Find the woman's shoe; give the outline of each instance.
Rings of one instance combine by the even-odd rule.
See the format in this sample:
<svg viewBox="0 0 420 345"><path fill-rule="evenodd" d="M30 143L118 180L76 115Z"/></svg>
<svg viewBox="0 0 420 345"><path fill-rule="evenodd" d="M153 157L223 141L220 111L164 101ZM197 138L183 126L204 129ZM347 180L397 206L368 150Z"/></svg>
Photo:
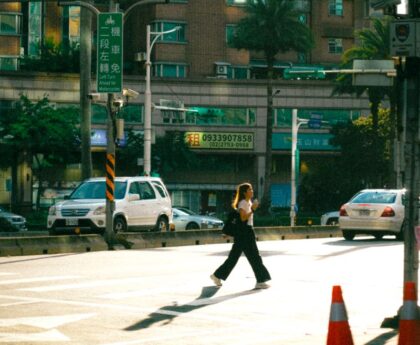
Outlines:
<svg viewBox="0 0 420 345"><path fill-rule="evenodd" d="M266 282L259 282L261 283L257 283L255 287L255 289L266 289L270 287L270 285Z"/></svg>
<svg viewBox="0 0 420 345"><path fill-rule="evenodd" d="M220 279L213 274L209 276L211 277L210 278L214 283L215 285L219 287L222 286L222 282L221 279Z"/></svg>

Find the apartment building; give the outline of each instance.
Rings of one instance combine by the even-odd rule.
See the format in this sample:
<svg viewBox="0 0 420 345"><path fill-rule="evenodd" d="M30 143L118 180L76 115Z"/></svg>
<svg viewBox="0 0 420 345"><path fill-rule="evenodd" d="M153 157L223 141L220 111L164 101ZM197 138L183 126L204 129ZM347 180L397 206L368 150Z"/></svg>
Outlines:
<svg viewBox="0 0 420 345"><path fill-rule="evenodd" d="M141 58L146 50L146 25L150 25L153 33L180 27L176 32L161 36L152 49L152 100L154 104L180 104L194 111L186 112L153 110L152 121L155 136L161 136L170 131L182 131L192 150L210 161L214 161L216 166L197 171L179 170L162 176L169 187L175 204L203 211L214 211L226 206L236 185L245 180L252 182L261 198L265 171L266 133L266 102L265 61L260 53L233 49L229 44L237 23L244 15L245 0L171 0L169 4L159 4L130 7L135 1L121 0L118 7L125 12L124 37L124 86L139 91L140 97L129 102L124 111L127 127L142 131L145 82ZM356 98L346 95L331 97L333 86L331 80L285 80L281 78L284 69L293 66L314 66L331 69L339 65L342 53L354 44L354 30L369 25L369 16L373 14L367 0L295 0L295 4L300 11L299 19L311 28L315 39L315 48L308 54L294 52L278 56L275 66L278 76L274 83L273 167L271 194L273 206L286 207L290 204L290 163L291 111L296 107L300 118L321 118L330 124L368 114L368 101L364 98ZM0 109L10 107L21 91L36 99L47 93L51 101L57 104L79 104L79 75L18 72L20 55L37 55L39 44L48 39L61 44L78 44L81 8L77 6L58 6L55 0L0 3L1 42L0 51ZM320 160L325 160L339 152L329 144L329 125L318 128L301 127L299 131L300 169L303 174ZM92 116L92 144L96 175L103 175L103 152L105 148L106 108L94 104ZM59 193L57 186L70 189L80 178L78 165L69 165L61 172L55 174L47 188L50 194ZM102 12L107 12L108 1L94 1L94 5ZM5 189L0 195L3 204L9 195ZM95 76L90 89L95 90ZM91 37L95 43L95 31Z"/></svg>

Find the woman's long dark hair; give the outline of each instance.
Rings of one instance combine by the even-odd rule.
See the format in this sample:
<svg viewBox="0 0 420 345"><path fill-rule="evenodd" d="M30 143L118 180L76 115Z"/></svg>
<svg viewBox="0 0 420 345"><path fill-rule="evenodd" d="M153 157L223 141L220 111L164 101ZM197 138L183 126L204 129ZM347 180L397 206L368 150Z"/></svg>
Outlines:
<svg viewBox="0 0 420 345"><path fill-rule="evenodd" d="M248 189L252 187L250 183L241 183L237 188L237 189L234 200L233 199L232 207L235 209L237 209L238 205L241 200L245 199L245 195L248 190Z"/></svg>

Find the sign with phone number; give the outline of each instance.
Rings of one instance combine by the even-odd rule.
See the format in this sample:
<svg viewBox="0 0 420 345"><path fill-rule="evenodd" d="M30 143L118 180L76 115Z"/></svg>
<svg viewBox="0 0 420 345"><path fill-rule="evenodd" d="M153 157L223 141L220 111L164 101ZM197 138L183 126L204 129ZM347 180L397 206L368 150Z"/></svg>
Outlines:
<svg viewBox="0 0 420 345"><path fill-rule="evenodd" d="M190 148L195 149L205 149L248 150L253 150L254 146L254 133L223 132L185 132L185 141Z"/></svg>

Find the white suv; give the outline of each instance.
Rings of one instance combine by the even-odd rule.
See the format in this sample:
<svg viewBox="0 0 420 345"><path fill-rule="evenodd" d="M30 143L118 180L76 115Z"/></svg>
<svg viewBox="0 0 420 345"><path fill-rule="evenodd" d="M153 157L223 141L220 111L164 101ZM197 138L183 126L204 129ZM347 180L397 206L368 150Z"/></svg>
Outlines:
<svg viewBox="0 0 420 345"><path fill-rule="evenodd" d="M113 214L113 228L115 232L120 232L138 230L168 231L172 221L171 199L167 190L160 178L150 177L116 177L115 182L115 189L114 193L115 203L115 210ZM105 178L92 178L83 182L67 197L50 208L47 223L50 234L55 234L59 232L74 232L78 233L92 231L104 233L105 227L105 197L106 185Z"/></svg>

